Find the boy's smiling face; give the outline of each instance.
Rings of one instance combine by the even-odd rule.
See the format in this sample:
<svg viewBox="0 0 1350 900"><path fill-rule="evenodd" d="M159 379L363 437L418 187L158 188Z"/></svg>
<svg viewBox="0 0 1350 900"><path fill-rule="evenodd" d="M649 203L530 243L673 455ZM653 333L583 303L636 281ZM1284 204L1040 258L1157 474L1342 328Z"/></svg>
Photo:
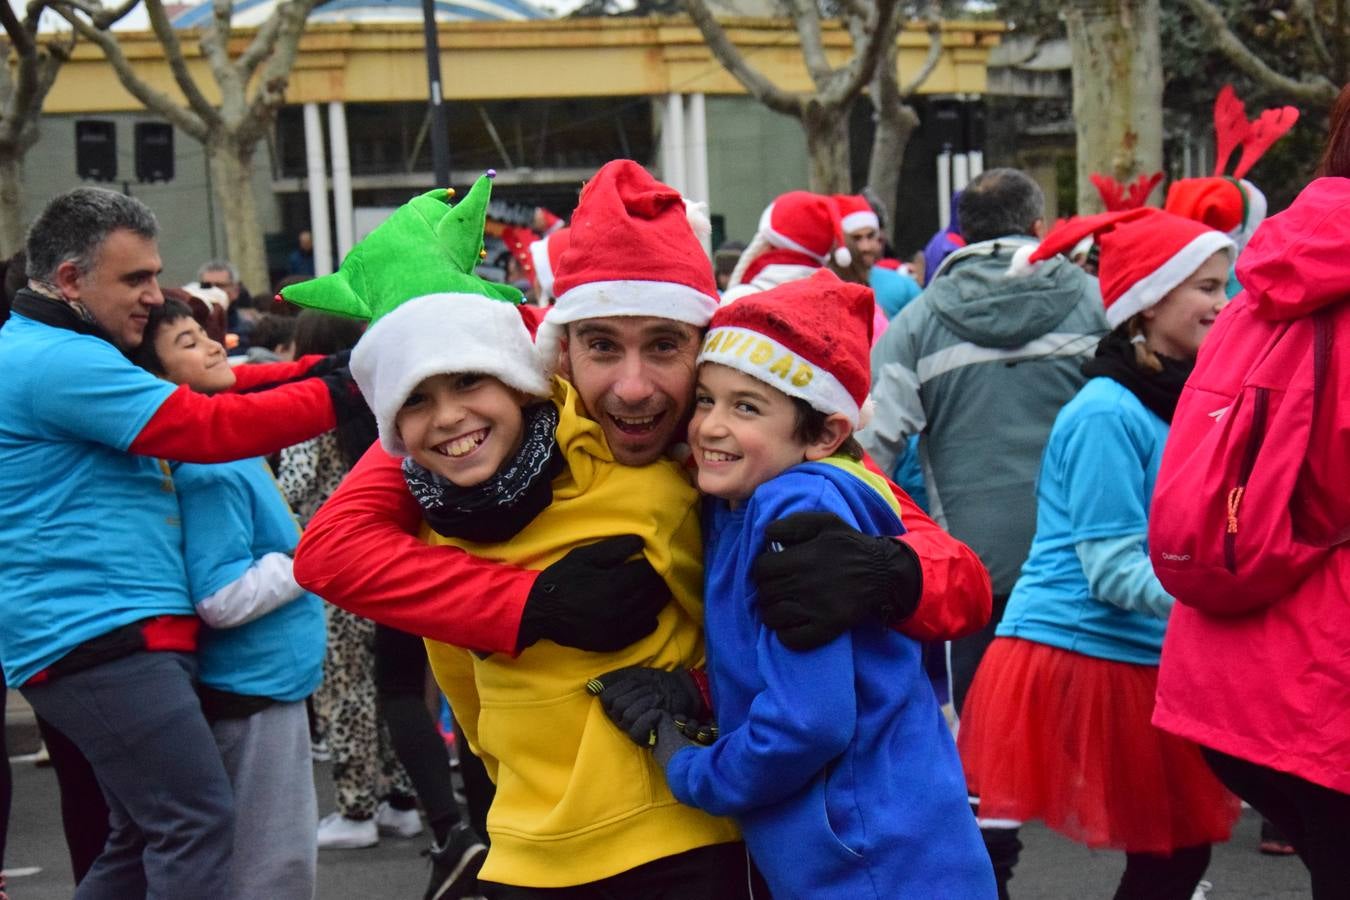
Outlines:
<svg viewBox="0 0 1350 900"><path fill-rule="evenodd" d="M436 374L422 381L409 395L395 418L395 424L401 439L416 462L459 487L471 487L490 479L518 450L522 441L525 396L493 377L474 373Z"/></svg>
<svg viewBox="0 0 1350 900"><path fill-rule="evenodd" d="M794 402L786 394L746 374L716 363L704 363L699 367L693 415L689 428L689 441L698 469L698 486L701 491L731 501L747 499L759 485L808 458L808 445L796 436L797 418Z"/></svg>

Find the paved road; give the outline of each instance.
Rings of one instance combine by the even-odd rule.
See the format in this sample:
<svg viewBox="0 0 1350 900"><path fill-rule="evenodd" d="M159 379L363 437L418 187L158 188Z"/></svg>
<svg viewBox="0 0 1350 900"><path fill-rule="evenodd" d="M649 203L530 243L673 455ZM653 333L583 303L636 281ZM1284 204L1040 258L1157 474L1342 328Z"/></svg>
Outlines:
<svg viewBox="0 0 1350 900"><path fill-rule="evenodd" d="M15 789L6 862L10 867L41 866L39 874L10 879L10 895L15 900L57 900L71 896L71 881L59 821L55 781L50 768L38 768L27 762L13 763ZM1024 838L1027 847L1012 887L1015 900L1107 900L1112 894L1123 867L1122 854L1087 851L1037 826L1026 828ZM422 896L428 874L427 862L418 855L427 842L419 837L411 840L386 840L373 849L321 852L318 896L323 900L413 900ZM1217 848L1207 878L1215 885L1208 900L1296 900L1310 897L1304 870L1295 859L1261 857L1256 851L1258 822L1249 812L1243 819L1232 842ZM321 813L331 809L331 782L327 766L316 766Z"/></svg>

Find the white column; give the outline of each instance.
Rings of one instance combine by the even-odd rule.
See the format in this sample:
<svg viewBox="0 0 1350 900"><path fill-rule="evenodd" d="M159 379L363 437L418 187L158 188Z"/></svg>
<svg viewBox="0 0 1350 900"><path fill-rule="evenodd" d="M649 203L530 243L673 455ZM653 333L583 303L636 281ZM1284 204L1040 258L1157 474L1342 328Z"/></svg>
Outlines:
<svg viewBox="0 0 1350 900"><path fill-rule="evenodd" d="M686 158L687 169L686 174L687 181L685 193L690 199L711 204L709 183L705 97L703 93L690 94L685 109L686 126L685 133L688 152ZM712 250L711 245L704 247L711 257Z"/></svg>
<svg viewBox="0 0 1350 900"><path fill-rule="evenodd" d="M328 106L328 118L332 165L332 184L334 199L335 228L337 244L337 257L343 259L354 245L354 225L350 162L345 113L345 105L341 102L330 102Z"/></svg>
<svg viewBox="0 0 1350 900"><path fill-rule="evenodd" d="M952 189L957 192L964 190L970 180L969 161L966 153L954 153L952 157Z"/></svg>
<svg viewBox="0 0 1350 900"><path fill-rule="evenodd" d="M686 174L683 104L682 96L677 93L670 93L667 97L664 113L662 132L662 159L663 181L683 194L687 189Z"/></svg>
<svg viewBox="0 0 1350 900"><path fill-rule="evenodd" d="M951 180L951 163L952 155L949 150L945 150L936 156L938 199L938 209L940 229L944 230L948 229L950 218L950 206L952 193Z"/></svg>
<svg viewBox="0 0 1350 900"><path fill-rule="evenodd" d="M969 175L972 180L983 173L983 152L980 150L973 150L968 153L969 165Z"/></svg>
<svg viewBox="0 0 1350 900"><path fill-rule="evenodd" d="M310 211L310 227L313 243L313 252L316 277L332 273L332 252L325 168L325 158L322 127L317 103L306 103L303 110L304 116L308 190Z"/></svg>

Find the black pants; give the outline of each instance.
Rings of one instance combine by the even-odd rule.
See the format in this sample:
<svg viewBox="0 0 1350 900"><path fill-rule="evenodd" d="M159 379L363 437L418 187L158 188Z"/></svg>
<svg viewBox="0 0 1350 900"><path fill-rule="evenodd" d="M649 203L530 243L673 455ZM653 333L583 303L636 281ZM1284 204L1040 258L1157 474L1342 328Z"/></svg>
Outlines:
<svg viewBox="0 0 1350 900"><path fill-rule="evenodd" d="M1310 871L1313 900L1347 900L1350 896L1350 796L1292 775L1202 747L1205 758L1219 779L1234 793L1246 801L1284 833Z"/></svg>
<svg viewBox="0 0 1350 900"><path fill-rule="evenodd" d="M1127 864L1113 900L1190 900L1196 887L1208 866L1211 855L1211 844L1176 849L1169 855L1126 853Z"/></svg>
<svg viewBox="0 0 1350 900"><path fill-rule="evenodd" d="M437 841L443 842L449 830L460 818L454 797L448 751L427 707L425 694L427 663L425 646L421 638L377 623L374 640L376 688L380 710L388 726L393 749L414 787Z"/></svg>
<svg viewBox="0 0 1350 900"><path fill-rule="evenodd" d="M958 716L962 710L964 701L982 657L995 636L995 629L1001 621L1010 595L996 595L992 599L992 609L989 621L979 632L951 642L949 667L950 665L951 698Z"/></svg>
<svg viewBox="0 0 1350 900"><path fill-rule="evenodd" d="M489 900L767 900L768 892L758 880L752 894L750 868L745 845L738 842L709 846L653 861L599 881L566 888L531 888L479 882Z"/></svg>

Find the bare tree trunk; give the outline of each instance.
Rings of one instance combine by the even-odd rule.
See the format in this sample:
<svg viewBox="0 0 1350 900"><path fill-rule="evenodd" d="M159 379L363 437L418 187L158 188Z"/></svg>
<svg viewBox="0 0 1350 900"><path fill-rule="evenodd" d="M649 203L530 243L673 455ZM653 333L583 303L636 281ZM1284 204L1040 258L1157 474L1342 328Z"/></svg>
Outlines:
<svg viewBox="0 0 1350 900"><path fill-rule="evenodd" d="M22 191L22 151L0 150L0 258L8 258L23 248L26 230L26 221L23 214Z"/></svg>
<svg viewBox="0 0 1350 900"><path fill-rule="evenodd" d="M1097 171L1124 182L1139 174L1162 169L1162 74L1158 0L1079 0L1063 7L1072 54L1073 112L1076 130L1078 214L1101 212L1102 203L1088 176Z"/></svg>
<svg viewBox="0 0 1350 900"><path fill-rule="evenodd" d="M811 191L824 194L849 193L851 189L848 123L852 103L842 107L822 104L813 100L804 105L801 119L806 138L808 158L808 184Z"/></svg>
<svg viewBox="0 0 1350 900"><path fill-rule="evenodd" d="M222 213L228 258L239 268L241 282L253 293L271 291L261 228L258 223L253 182L253 157L257 143L245 147L228 138L209 143L207 147L216 201Z"/></svg>
<svg viewBox="0 0 1350 900"><path fill-rule="evenodd" d="M899 194L900 174L907 143L919 124L919 119L912 107L905 103L896 77L898 45L892 40L878 64L877 73L870 86L870 96L875 112L876 124L869 162L867 186L871 189L874 203L879 203L884 207L880 212L889 239L893 238L896 212L900 205Z"/></svg>

